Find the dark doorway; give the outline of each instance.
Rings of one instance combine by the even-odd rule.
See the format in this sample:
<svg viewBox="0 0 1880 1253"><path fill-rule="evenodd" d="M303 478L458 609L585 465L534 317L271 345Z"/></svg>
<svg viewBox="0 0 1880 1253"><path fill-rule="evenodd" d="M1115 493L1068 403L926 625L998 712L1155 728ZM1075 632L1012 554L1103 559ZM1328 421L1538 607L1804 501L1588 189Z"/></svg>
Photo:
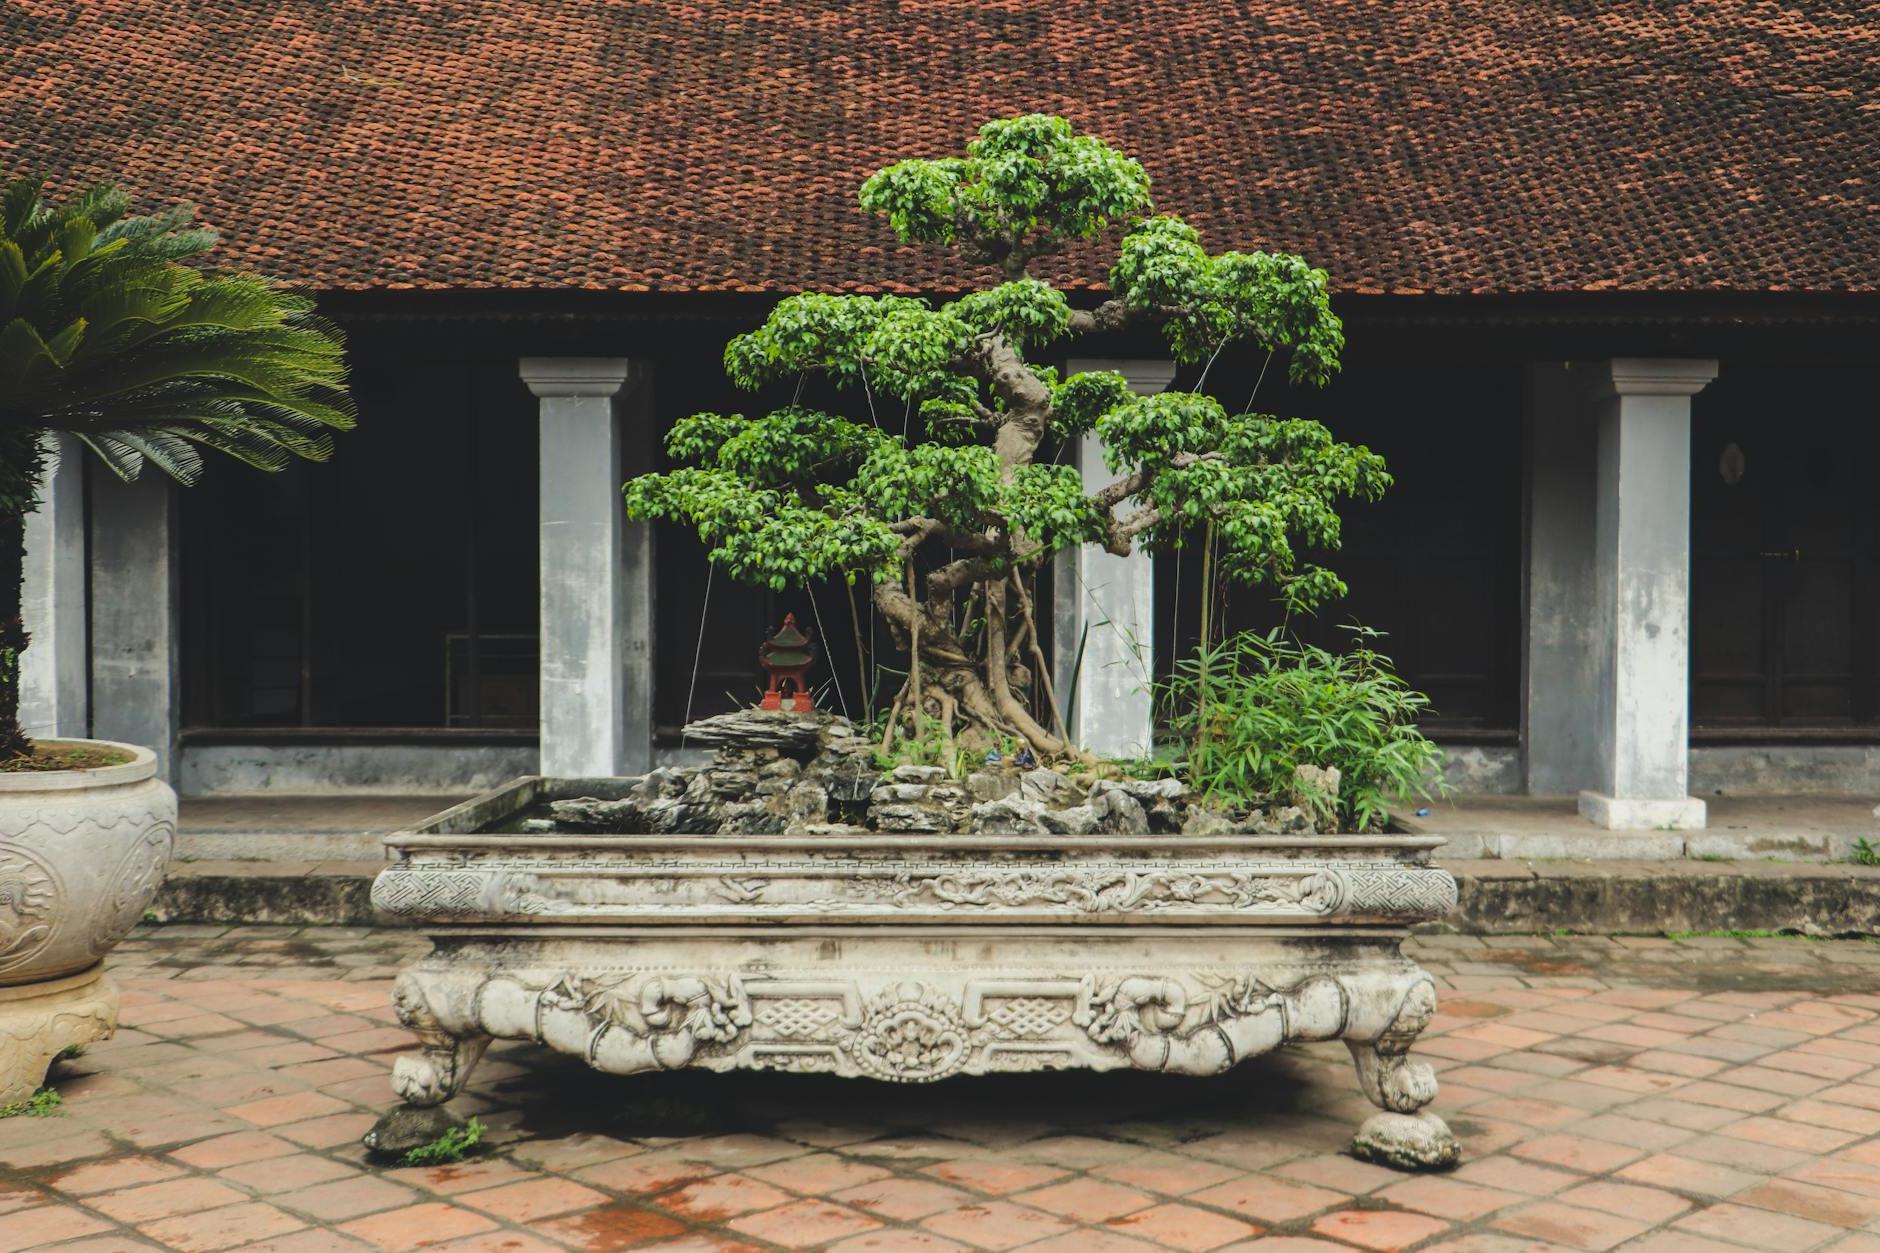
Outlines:
<svg viewBox="0 0 1880 1253"><path fill-rule="evenodd" d="M1849 367L1726 363L1717 380L1694 400L1692 506L1692 723L1709 728L1821 728L1873 726L1876 715L1876 587L1880 582L1880 530L1872 480L1880 450L1880 375Z"/></svg>
<svg viewBox="0 0 1880 1253"><path fill-rule="evenodd" d="M353 341L352 391L360 412L358 429L337 436L338 451L328 464L296 464L277 475L261 474L227 461L214 461L201 483L182 494L184 718L189 729L407 728L533 732L537 722L536 404L518 377L513 359L358 334Z"/></svg>

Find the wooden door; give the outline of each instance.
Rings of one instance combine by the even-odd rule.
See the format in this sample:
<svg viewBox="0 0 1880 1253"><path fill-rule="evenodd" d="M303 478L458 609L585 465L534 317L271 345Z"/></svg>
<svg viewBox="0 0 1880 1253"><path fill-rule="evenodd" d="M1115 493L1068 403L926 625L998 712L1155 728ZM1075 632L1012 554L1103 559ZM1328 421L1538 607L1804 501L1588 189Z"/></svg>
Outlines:
<svg viewBox="0 0 1880 1253"><path fill-rule="evenodd" d="M1730 368L1693 405L1692 719L1699 727L1858 727L1873 724L1876 712L1875 662L1876 522L1880 501L1874 482L1880 445L1880 407L1872 376L1851 370L1793 366Z"/></svg>

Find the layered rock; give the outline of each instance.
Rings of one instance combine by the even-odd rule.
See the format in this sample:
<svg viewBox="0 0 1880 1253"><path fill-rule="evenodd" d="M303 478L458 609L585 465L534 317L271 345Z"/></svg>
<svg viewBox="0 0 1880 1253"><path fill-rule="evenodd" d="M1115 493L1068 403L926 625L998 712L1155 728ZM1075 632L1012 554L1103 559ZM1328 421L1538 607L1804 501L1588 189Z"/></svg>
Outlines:
<svg viewBox="0 0 1880 1253"><path fill-rule="evenodd" d="M1338 770L1301 766L1289 805L1227 811L1195 797L1180 780L1116 778L998 762L957 777L939 765L900 764L884 772L875 761L876 745L840 716L747 710L702 720L687 727L685 741L715 748L709 764L693 767L663 767L633 780L620 799L580 798L551 802L549 818L530 820L528 830L579 833L854 835L862 832L1061 836L1171 834L1202 836L1308 834L1331 827L1339 780Z"/></svg>

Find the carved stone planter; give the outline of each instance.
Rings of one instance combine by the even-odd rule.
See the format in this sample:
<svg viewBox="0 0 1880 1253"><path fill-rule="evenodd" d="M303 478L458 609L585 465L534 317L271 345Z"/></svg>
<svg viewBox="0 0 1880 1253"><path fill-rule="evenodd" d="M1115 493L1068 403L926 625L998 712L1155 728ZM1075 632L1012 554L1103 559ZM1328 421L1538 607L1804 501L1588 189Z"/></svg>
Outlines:
<svg viewBox="0 0 1880 1253"><path fill-rule="evenodd" d="M171 852L176 818L176 794L155 776L156 757L149 749L110 743L131 755L129 762L95 769L0 775L0 1106L27 1097L43 1082L48 1066L60 1050L108 1036L116 1026L117 991L103 973L102 958L140 919L160 885Z"/></svg>
<svg viewBox="0 0 1880 1253"><path fill-rule="evenodd" d="M490 1038L535 1040L617 1075L684 1066L818 1072L906 1083L1001 1071L1134 1068L1206 1076L1289 1042L1342 1039L1352 1052L1361 1089L1384 1112L1367 1121L1354 1145L1361 1154L1411 1168L1451 1164L1458 1148L1441 1120L1420 1111L1437 1092L1432 1070L1407 1054L1436 1007L1433 980L1398 950L1406 924L1442 917L1456 902L1455 881L1427 861L1436 838L850 836L546 836L427 833L389 837L396 860L376 878L372 899L383 912L427 927L436 949L401 974L394 993L398 1014L424 1046L395 1064L393 1087L409 1106L437 1106L458 1093Z"/></svg>

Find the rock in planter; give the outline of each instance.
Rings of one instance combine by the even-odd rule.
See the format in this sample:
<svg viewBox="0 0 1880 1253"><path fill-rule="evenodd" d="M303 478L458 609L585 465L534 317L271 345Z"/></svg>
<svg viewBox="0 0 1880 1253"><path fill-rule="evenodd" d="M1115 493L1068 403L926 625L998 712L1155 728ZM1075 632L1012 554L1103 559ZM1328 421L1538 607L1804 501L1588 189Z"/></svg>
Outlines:
<svg viewBox="0 0 1880 1253"><path fill-rule="evenodd" d="M1040 768L1027 771L1021 776L1019 791L1022 798L1050 806L1063 807L1076 804L1084 799L1084 792L1063 774L1051 769Z"/></svg>
<svg viewBox="0 0 1880 1253"><path fill-rule="evenodd" d="M921 803L875 802L869 809L870 825L878 831L908 833L935 833L953 830L953 823L944 809L937 806Z"/></svg>
<svg viewBox="0 0 1880 1253"><path fill-rule="evenodd" d="M976 834L1001 835L1045 835L1056 829L1046 825L1050 811L1040 802L1013 796L973 805L969 822L969 830Z"/></svg>
<svg viewBox="0 0 1880 1253"><path fill-rule="evenodd" d="M129 753L126 763L85 770L0 774L0 1106L26 1098L43 1083L48 1067L60 1050L110 1036L116 1027L118 992L103 972L102 958L139 922L160 886L173 844L176 816L175 792L155 776L156 755L148 749L99 741L75 742Z"/></svg>
<svg viewBox="0 0 1880 1253"><path fill-rule="evenodd" d="M711 747L746 749L768 748L804 760L814 756L830 740L853 738L854 729L847 719L823 712L805 714L751 709L718 715L688 724L682 732L687 743Z"/></svg>
<svg viewBox="0 0 1880 1253"><path fill-rule="evenodd" d="M1014 773L1003 771L978 771L968 774L964 782L965 789L975 803L1000 800L1011 796L1019 790L1020 776Z"/></svg>
<svg viewBox="0 0 1880 1253"><path fill-rule="evenodd" d="M1180 833L1189 836L1221 836L1239 833L1239 825L1232 816L1219 810L1203 806L1194 806L1188 810Z"/></svg>

